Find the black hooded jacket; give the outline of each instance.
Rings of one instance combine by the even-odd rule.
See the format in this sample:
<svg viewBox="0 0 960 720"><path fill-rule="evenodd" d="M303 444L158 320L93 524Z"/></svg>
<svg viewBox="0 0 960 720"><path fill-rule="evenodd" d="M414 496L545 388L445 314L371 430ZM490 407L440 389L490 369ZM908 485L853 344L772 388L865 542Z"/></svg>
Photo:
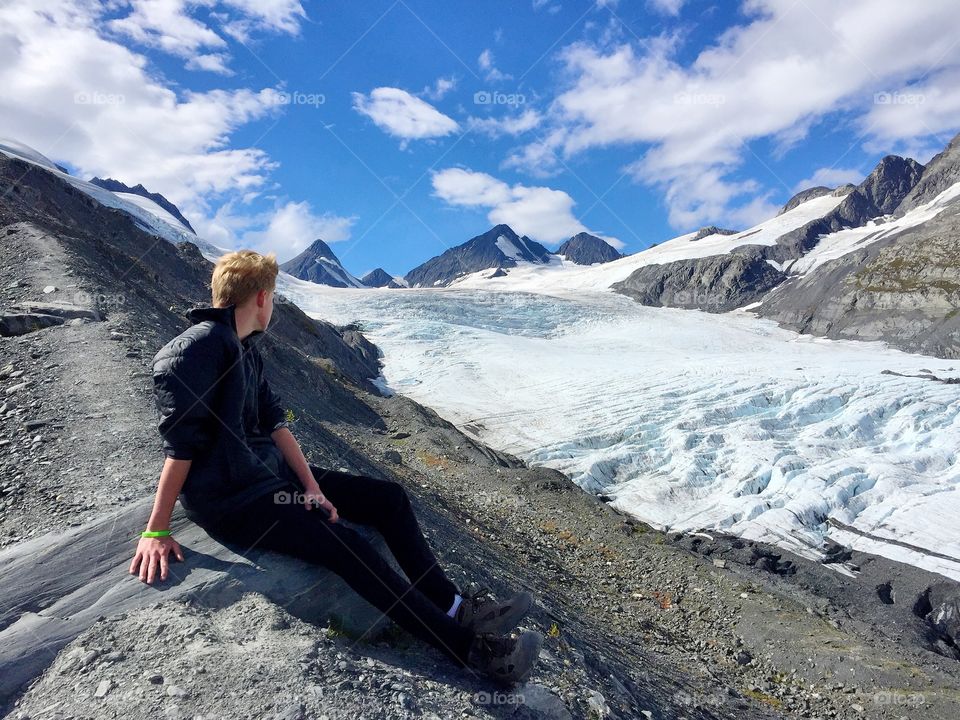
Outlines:
<svg viewBox="0 0 960 720"><path fill-rule="evenodd" d="M255 342L263 333L256 330L241 341L236 332L235 305L223 308L209 307L194 308L185 315L194 324L161 348L153 359L153 383L164 452L167 457L193 460L180 495L180 501L188 517L199 524L214 524L233 510L262 495L289 485L294 474L269 434L287 424L285 411L264 377L263 361Z"/></svg>

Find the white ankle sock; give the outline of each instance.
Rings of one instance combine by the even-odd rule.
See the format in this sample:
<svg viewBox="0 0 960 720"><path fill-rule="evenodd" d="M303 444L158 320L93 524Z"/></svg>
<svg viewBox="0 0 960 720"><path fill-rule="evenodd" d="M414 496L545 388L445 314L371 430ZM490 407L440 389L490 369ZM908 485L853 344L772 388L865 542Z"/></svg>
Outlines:
<svg viewBox="0 0 960 720"><path fill-rule="evenodd" d="M451 607L447 612L448 616L453 617L455 616L458 608L462 601L462 598L460 594L456 594L453 603Z"/></svg>

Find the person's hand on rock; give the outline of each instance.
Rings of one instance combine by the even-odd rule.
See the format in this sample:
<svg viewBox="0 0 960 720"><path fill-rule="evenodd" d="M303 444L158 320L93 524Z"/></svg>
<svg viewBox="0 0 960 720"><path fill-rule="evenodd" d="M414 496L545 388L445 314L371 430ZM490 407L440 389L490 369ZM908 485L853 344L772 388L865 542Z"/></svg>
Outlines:
<svg viewBox="0 0 960 720"><path fill-rule="evenodd" d="M141 537L138 543L135 555L129 568L129 574L138 574L141 581L148 584L152 584L158 573L161 580L166 580L168 576L169 564L169 557L172 553L180 562L184 561L184 555L178 543L170 536L153 538Z"/></svg>

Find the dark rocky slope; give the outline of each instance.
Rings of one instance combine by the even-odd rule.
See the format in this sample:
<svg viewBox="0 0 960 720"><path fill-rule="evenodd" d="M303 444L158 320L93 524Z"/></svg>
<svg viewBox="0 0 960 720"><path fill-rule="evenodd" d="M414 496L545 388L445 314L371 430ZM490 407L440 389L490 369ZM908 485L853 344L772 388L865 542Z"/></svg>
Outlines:
<svg viewBox="0 0 960 720"><path fill-rule="evenodd" d="M864 340L882 340L902 349L942 357L960 357L960 201L955 200L932 220L826 263L806 275L791 279L769 295L755 312L799 331L828 337Z"/></svg>
<svg viewBox="0 0 960 720"><path fill-rule="evenodd" d="M624 280L613 284L611 288L649 306L662 306L706 310L712 312L726 312L758 300L767 292L785 279L785 275L773 267L760 256L731 253L724 255L711 256L694 261L685 260L641 267Z"/></svg>

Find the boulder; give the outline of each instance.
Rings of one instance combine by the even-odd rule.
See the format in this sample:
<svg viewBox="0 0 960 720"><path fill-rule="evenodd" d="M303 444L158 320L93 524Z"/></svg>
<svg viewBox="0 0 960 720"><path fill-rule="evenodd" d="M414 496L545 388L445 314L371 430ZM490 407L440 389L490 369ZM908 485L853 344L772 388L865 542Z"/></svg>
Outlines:
<svg viewBox="0 0 960 720"><path fill-rule="evenodd" d="M0 574L4 579L0 594L0 703L5 702L26 682L42 673L61 649L102 616L114 615L171 599L189 600L199 605L220 608L235 602L247 591L260 592L302 620L323 625L333 619L346 635L370 637L391 623L390 619L355 593L341 578L326 568L268 550L249 549L220 541L186 518L178 505L170 525L186 559L172 562L168 579L147 584L128 572L139 535L149 515L153 500L150 496L68 532L48 533L0 551ZM339 520L368 538L395 569L402 573L381 535L374 528Z"/></svg>
<svg viewBox="0 0 960 720"><path fill-rule="evenodd" d="M81 318L97 321L104 319L99 311L70 303L62 302L49 302L23 301L16 306L27 313L40 313L59 317L65 319Z"/></svg>
<svg viewBox="0 0 960 720"><path fill-rule="evenodd" d="M58 316L41 313L11 313L0 315L0 336L6 337L23 335L41 329L64 323L64 318Z"/></svg>

